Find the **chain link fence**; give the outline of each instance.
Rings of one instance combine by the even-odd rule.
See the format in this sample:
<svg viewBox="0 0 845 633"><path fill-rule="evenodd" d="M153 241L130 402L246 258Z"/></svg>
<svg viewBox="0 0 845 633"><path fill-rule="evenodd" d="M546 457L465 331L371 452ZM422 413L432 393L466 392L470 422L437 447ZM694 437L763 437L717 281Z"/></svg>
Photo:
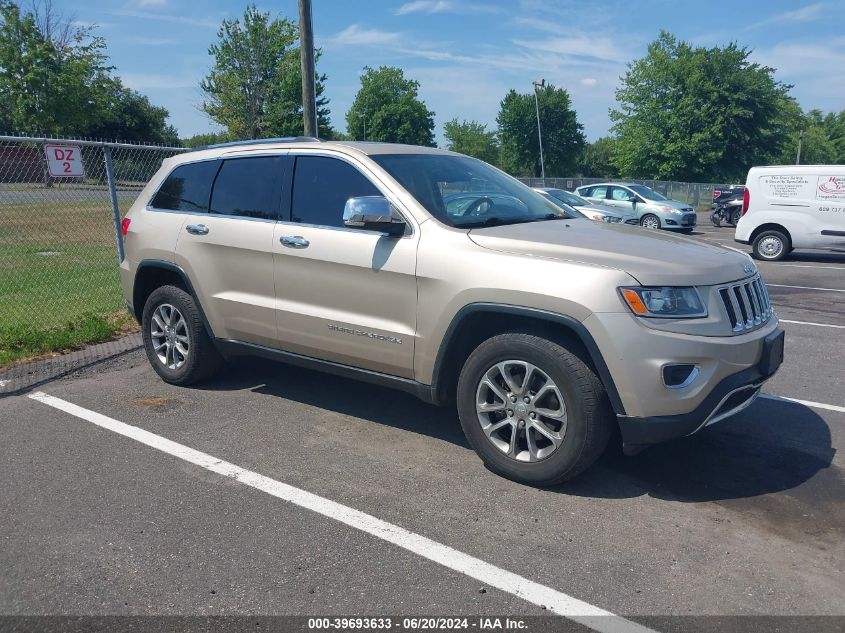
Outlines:
<svg viewBox="0 0 845 633"><path fill-rule="evenodd" d="M709 212L714 195L714 190L725 189L731 185L720 183L697 183L674 181L669 181L634 179L620 179L565 177L563 178L519 178L522 182L532 187L546 187L563 189L571 191L580 186L605 182L633 182L647 186L668 198L684 202L692 206L699 212Z"/></svg>
<svg viewBox="0 0 845 633"><path fill-rule="evenodd" d="M119 281L118 264L123 249L119 221L164 159L185 149L79 140L0 136L0 393L8 393L86 363L84 352L59 357L59 353L78 348L85 344L107 342L136 327L124 307ZM116 352L127 348L126 340L114 343ZM100 358L105 351L101 346L96 355Z"/></svg>

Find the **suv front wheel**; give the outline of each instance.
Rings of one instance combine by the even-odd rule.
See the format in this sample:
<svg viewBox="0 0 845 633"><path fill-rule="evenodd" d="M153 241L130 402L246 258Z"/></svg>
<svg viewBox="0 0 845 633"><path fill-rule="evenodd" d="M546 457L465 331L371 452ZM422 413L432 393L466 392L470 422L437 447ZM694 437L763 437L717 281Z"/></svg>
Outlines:
<svg viewBox="0 0 845 633"><path fill-rule="evenodd" d="M181 288L174 286L162 286L152 292L145 303L142 318L143 342L149 362L163 380L175 385L188 385L207 379L217 372L222 363L222 359L205 329L200 312L192 296Z"/></svg>
<svg viewBox="0 0 845 633"><path fill-rule="evenodd" d="M459 379L457 396L460 421L468 441L491 470L503 476L529 485L550 486L573 478L592 464L604 450L612 431L612 415L604 388L597 376L580 358L559 344L537 336L521 333L505 333L484 341L467 359Z"/></svg>

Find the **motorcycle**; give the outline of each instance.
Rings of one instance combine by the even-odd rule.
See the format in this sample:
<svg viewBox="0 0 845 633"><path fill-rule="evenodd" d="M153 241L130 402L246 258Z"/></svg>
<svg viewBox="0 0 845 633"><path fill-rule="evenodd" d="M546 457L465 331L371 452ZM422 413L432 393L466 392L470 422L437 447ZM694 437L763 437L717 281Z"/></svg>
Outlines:
<svg viewBox="0 0 845 633"><path fill-rule="evenodd" d="M735 227L742 215L743 194L739 193L735 195L721 200L715 204L710 216L711 224L720 228L722 221Z"/></svg>

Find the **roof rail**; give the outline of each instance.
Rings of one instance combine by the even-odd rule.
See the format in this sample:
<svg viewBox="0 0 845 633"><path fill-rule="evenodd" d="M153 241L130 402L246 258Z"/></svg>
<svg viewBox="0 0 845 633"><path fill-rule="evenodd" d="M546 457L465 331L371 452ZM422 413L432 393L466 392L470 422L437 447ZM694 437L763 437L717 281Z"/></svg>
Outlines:
<svg viewBox="0 0 845 633"><path fill-rule="evenodd" d="M218 148L244 146L263 144L290 143L297 142L326 142L318 137L302 136L290 137L269 138L257 139L234 141L204 146L195 148L195 150L214 149Z"/></svg>

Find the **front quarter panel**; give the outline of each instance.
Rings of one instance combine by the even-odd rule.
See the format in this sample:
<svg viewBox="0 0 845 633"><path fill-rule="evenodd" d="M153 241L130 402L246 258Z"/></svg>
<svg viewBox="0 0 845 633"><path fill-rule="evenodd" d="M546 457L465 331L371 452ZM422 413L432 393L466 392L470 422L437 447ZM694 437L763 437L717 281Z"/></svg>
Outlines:
<svg viewBox="0 0 845 633"><path fill-rule="evenodd" d="M439 348L454 318L463 307L475 303L488 303L527 307L570 317L582 322L593 312L625 312L616 291L616 287L636 283L628 274L615 269L496 251L479 246L469 239L466 231L446 228L434 222L427 222L422 225L417 264L418 294L418 327L415 360L415 379L430 385Z"/></svg>

